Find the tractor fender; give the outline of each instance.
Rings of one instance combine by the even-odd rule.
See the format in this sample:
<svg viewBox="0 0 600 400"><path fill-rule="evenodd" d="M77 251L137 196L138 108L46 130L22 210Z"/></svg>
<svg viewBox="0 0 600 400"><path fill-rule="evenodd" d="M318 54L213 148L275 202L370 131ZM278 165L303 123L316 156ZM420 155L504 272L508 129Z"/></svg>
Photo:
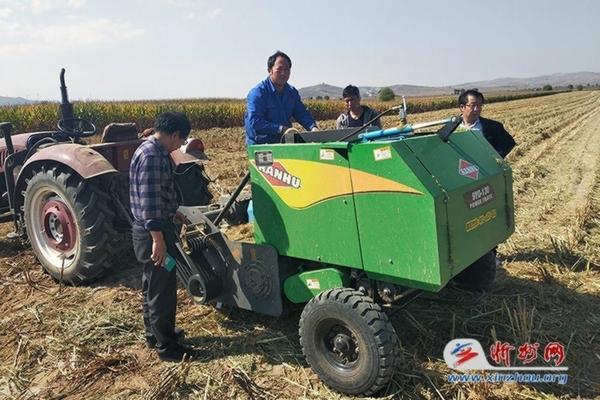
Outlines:
<svg viewBox="0 0 600 400"><path fill-rule="evenodd" d="M307 271L295 274L284 280L284 295L293 303L303 303L307 302L320 293L330 289L347 287L350 281L349 276L340 269L329 267L331 268L325 268Z"/></svg>
<svg viewBox="0 0 600 400"><path fill-rule="evenodd" d="M204 160L208 160L208 158L203 151L196 151L182 152L179 148L170 153L171 158L176 167L178 167L181 165L188 165L193 163L197 164L202 165Z"/></svg>
<svg viewBox="0 0 600 400"><path fill-rule="evenodd" d="M58 144L42 148L27 160L20 170L15 186L14 203L14 209L18 211L24 202L24 194L27 184L27 180L31 177L32 172L35 168L45 164L61 164L74 171L84 179L88 179L106 174L118 172L101 154L87 146L73 143L68 143L64 144Z"/></svg>

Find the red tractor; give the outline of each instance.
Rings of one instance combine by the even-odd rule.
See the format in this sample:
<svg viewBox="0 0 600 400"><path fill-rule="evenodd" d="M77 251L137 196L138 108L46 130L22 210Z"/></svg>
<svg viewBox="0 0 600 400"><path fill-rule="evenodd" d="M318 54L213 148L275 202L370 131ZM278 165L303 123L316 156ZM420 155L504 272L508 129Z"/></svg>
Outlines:
<svg viewBox="0 0 600 400"><path fill-rule="evenodd" d="M130 247L129 232L132 218L129 209L129 184L128 173L131 156L144 139L139 137L136 124L110 124L105 128L99 144L88 144L84 139L97 134L93 121L73 117L73 105L69 103L63 68L60 75L61 91L60 119L56 130L12 135L12 125L8 122L0 123L0 222L14 221L15 230L11 236L27 236L37 258L47 272L57 279L72 284L84 283L98 277L110 267L115 255L120 251ZM180 205L196 206L209 204L212 198L202 162L205 157L200 139L190 139L182 148L171 153L176 179L176 189Z"/></svg>

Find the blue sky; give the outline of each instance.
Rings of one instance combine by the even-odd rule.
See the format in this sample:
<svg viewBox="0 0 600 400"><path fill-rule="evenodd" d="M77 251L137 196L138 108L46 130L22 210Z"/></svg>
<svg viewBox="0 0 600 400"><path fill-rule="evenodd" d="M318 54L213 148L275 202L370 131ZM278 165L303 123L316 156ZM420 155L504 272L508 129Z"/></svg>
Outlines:
<svg viewBox="0 0 600 400"><path fill-rule="evenodd" d="M119 0L0 0L0 95L41 99L59 99L58 76L61 66L67 68L67 84L73 99L143 99L209 97L243 97L254 84L266 76L266 60L277 48L286 51L293 60L291 85L302 87L324 82L339 86L349 84L380 86L395 84L444 85L504 77L525 77L561 72L600 71L600 1L588 0L422 1L318 1Z"/></svg>

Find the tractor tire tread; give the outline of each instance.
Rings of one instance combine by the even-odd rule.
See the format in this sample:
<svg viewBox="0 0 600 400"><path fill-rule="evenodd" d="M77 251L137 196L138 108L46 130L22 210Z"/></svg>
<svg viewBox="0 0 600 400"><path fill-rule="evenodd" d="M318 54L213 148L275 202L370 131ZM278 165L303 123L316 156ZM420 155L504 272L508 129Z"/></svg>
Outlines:
<svg viewBox="0 0 600 400"><path fill-rule="evenodd" d="M43 166L40 171L34 171L32 176L28 180L28 186L40 179L51 181L69 197L68 201L76 208L72 211L80 226L79 234L82 245L76 270L69 278L64 280L68 284L76 285L92 281L110 268L110 260L118 243L118 236L110 223L115 215L106 202L110 197L99 188L102 183L102 177L93 178L89 180L85 180L72 171L63 167L55 166L49 169ZM26 221L28 217L26 212Z"/></svg>

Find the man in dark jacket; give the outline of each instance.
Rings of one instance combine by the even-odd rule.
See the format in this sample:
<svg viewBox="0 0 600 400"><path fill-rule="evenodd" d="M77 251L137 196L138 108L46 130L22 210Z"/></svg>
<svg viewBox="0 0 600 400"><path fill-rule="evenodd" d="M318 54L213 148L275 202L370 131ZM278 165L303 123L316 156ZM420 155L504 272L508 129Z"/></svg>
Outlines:
<svg viewBox="0 0 600 400"><path fill-rule="evenodd" d="M480 131L493 148L499 153L501 157L505 158L515 146L515 142L513 138L505 129L501 123L493 120L479 117L485 100L483 94L474 89L467 90L460 94L458 101L462 116L463 121L461 126L466 129L476 131Z"/></svg>
<svg viewBox="0 0 600 400"><path fill-rule="evenodd" d="M474 89L469 89L460 94L458 101L463 121L461 125L463 128L474 131L478 131L482 133L484 137L502 158L506 157L514 147L516 143L512 137L505 129L501 123L493 120L479 117L485 100L483 94ZM496 257L496 266L500 267L501 263ZM497 255L497 248L493 248L494 255Z"/></svg>
<svg viewBox="0 0 600 400"><path fill-rule="evenodd" d="M360 127L374 118L379 114L367 106L361 104L361 97L358 87L351 85L349 85L343 89L342 97L344 102L346 103L347 111L341 114L336 121L336 129L353 128ZM381 121L378 117L371 125L376 127L382 129Z"/></svg>

